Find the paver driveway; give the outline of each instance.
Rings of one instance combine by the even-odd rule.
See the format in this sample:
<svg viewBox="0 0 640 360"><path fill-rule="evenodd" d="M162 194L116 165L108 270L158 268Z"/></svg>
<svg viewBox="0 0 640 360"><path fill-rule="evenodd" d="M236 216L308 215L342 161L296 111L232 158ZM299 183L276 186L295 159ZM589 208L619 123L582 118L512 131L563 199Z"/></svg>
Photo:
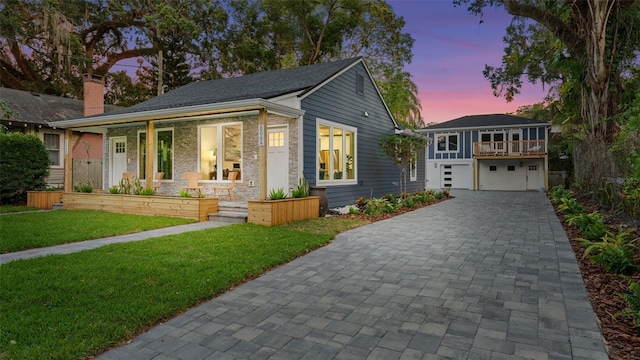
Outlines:
<svg viewBox="0 0 640 360"><path fill-rule="evenodd" d="M456 191L454 199L341 234L329 245L270 272L141 335L125 346L105 353L99 359L465 359L608 359L604 345L574 255L559 221L544 193Z"/></svg>

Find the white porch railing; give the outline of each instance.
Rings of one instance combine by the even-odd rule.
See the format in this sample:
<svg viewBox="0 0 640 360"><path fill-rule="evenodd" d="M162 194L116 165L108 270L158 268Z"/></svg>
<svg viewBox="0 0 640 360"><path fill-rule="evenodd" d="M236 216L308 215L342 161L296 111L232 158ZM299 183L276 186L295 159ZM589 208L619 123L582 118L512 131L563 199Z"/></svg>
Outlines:
<svg viewBox="0 0 640 360"><path fill-rule="evenodd" d="M538 156L542 156L546 154L546 140L521 140L517 141L503 141L481 142L477 142L473 143L474 147L473 153L475 157L493 156L497 157L504 156L517 157Z"/></svg>

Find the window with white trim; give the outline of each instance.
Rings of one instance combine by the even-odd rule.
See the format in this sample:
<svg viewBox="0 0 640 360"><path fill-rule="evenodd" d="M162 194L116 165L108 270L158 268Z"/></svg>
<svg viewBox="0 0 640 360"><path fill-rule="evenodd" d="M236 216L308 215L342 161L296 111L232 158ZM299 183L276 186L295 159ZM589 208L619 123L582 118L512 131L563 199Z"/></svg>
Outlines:
<svg viewBox="0 0 640 360"><path fill-rule="evenodd" d="M62 138L60 134L52 133L48 133L44 132L43 135L43 141L47 150L52 167L62 167L62 154L61 147L62 149L61 141L62 143Z"/></svg>
<svg viewBox="0 0 640 360"><path fill-rule="evenodd" d="M213 180L224 181L228 180L229 172L233 171L238 172L236 179L241 181L242 177L243 142L242 131L242 123L223 123L219 124L202 125L198 129L199 133L198 137L199 147L199 171L202 176L202 180ZM268 138L270 144L278 139Z"/></svg>
<svg viewBox="0 0 640 360"><path fill-rule="evenodd" d="M163 180L173 180L173 129L157 129L154 131L155 135L155 149L156 156L154 159L154 167L157 172L164 172ZM146 179L146 131L138 132L138 153L139 179Z"/></svg>
<svg viewBox="0 0 640 360"><path fill-rule="evenodd" d="M417 165L418 161L417 160L417 155L410 164L410 181L417 181Z"/></svg>
<svg viewBox="0 0 640 360"><path fill-rule="evenodd" d="M317 132L318 136L317 141L318 158L317 159L318 181L324 183L354 183L357 178L356 170L357 166L356 146L357 140L357 128L322 120L318 120L317 127Z"/></svg>
<svg viewBox="0 0 640 360"><path fill-rule="evenodd" d="M458 140L459 138L457 133L453 134L441 134L436 136L436 152L458 152Z"/></svg>

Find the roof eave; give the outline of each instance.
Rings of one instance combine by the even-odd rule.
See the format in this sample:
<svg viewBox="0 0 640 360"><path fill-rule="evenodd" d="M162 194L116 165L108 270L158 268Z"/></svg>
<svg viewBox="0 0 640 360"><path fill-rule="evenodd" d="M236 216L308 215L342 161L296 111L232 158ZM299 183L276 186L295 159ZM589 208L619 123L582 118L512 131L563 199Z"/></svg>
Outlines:
<svg viewBox="0 0 640 360"><path fill-rule="evenodd" d="M444 127L432 128L428 127L416 130L416 131L421 133L434 132L449 131L453 130L457 131L476 130L482 130L502 128L524 128L529 127L552 126L551 122L541 122L543 123L531 124L522 124L500 125L474 126L458 127Z"/></svg>
<svg viewBox="0 0 640 360"><path fill-rule="evenodd" d="M59 121L55 122L55 126L59 128L73 128L90 127L132 123L144 121L157 121L199 116L214 115L224 113L232 113L264 109L268 112L288 117L298 117L303 115L304 111L276 103L260 98L249 99L226 102L162 109L120 114L97 116Z"/></svg>

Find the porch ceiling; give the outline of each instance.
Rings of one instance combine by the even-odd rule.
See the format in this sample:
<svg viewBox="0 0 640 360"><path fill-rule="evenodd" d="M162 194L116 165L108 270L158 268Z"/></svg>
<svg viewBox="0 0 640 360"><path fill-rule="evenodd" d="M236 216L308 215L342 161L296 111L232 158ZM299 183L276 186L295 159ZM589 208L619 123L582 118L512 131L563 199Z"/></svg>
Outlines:
<svg viewBox="0 0 640 360"><path fill-rule="evenodd" d="M270 113L288 117L296 118L304 114L303 110L298 109L283 105L263 99L251 99L221 103L200 105L176 108L127 113L121 113L112 115L106 114L95 116L54 122L56 127L72 129L83 128L102 129L115 125L135 125L149 121L156 122L182 120L180 121L197 120L205 117L225 115L251 115L254 111L256 115L259 110L263 109Z"/></svg>

